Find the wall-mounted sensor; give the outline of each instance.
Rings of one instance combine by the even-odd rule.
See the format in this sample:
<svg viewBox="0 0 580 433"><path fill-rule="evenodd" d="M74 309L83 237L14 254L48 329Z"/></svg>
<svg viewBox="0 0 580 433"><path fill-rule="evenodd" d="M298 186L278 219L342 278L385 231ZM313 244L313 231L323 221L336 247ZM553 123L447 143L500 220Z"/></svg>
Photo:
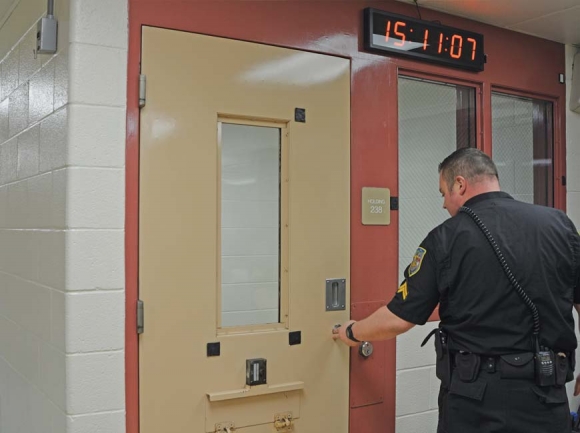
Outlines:
<svg viewBox="0 0 580 433"><path fill-rule="evenodd" d="M42 54L54 54L57 49L57 20L53 17L43 17L39 22L37 28L37 38L36 49L37 53Z"/></svg>
<svg viewBox="0 0 580 433"><path fill-rule="evenodd" d="M47 15L40 20L37 27L37 32L36 53L41 54L54 54L57 50L57 22L54 16L54 0L48 0Z"/></svg>

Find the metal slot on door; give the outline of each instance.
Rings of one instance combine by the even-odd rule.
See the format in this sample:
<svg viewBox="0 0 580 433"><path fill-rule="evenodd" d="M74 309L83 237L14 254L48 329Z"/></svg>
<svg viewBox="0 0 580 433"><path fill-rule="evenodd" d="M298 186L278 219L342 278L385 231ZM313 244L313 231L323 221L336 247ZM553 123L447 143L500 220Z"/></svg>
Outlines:
<svg viewBox="0 0 580 433"><path fill-rule="evenodd" d="M251 386L266 384L267 382L267 372L266 368L267 364L267 360L262 358L257 359L250 359L246 360L246 385Z"/></svg>
<svg viewBox="0 0 580 433"><path fill-rule="evenodd" d="M330 311L345 310L346 300L346 279L326 279L326 311Z"/></svg>

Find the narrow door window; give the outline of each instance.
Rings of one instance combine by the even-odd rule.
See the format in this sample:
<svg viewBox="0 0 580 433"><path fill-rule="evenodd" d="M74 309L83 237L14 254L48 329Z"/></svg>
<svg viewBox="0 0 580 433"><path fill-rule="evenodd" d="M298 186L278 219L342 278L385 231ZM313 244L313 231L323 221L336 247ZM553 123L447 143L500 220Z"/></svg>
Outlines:
<svg viewBox="0 0 580 433"><path fill-rule="evenodd" d="M281 128L227 123L220 123L221 165L221 327L256 325L280 322L280 291L281 235L280 224L281 192Z"/></svg>

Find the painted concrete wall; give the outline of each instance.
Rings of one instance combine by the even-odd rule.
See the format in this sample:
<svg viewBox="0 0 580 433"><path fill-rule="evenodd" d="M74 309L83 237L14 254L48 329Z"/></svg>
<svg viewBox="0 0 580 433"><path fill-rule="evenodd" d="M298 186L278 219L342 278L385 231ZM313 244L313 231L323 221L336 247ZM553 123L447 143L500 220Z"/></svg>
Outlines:
<svg viewBox="0 0 580 433"><path fill-rule="evenodd" d="M38 0L20 0L0 29L0 427L0 432L63 433L66 428L65 290L66 174L66 139L68 84L68 44L69 0L58 0L55 5L60 23L59 35L60 47L55 55L34 55L36 24L46 11L46 2Z"/></svg>
<svg viewBox="0 0 580 433"><path fill-rule="evenodd" d="M65 295L66 317L67 433L125 432L124 348L124 176L128 23L127 2L116 0L70 0L69 90L67 163L66 262L66 276Z"/></svg>
<svg viewBox="0 0 580 433"><path fill-rule="evenodd" d="M59 0L55 1L55 15L59 23L58 52L54 55L34 55L36 23L46 12L46 0L20 0L0 29L0 246L0 432L5 433L123 432L124 422L124 168L127 36L127 6L123 1Z"/></svg>

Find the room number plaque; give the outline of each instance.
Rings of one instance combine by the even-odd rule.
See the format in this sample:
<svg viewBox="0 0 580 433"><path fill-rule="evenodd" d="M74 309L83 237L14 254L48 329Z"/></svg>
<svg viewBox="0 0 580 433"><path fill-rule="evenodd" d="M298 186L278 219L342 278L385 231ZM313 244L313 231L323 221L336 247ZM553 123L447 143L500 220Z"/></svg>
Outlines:
<svg viewBox="0 0 580 433"><path fill-rule="evenodd" d="M362 187L362 225L390 225L390 190L387 188L380 188Z"/></svg>

